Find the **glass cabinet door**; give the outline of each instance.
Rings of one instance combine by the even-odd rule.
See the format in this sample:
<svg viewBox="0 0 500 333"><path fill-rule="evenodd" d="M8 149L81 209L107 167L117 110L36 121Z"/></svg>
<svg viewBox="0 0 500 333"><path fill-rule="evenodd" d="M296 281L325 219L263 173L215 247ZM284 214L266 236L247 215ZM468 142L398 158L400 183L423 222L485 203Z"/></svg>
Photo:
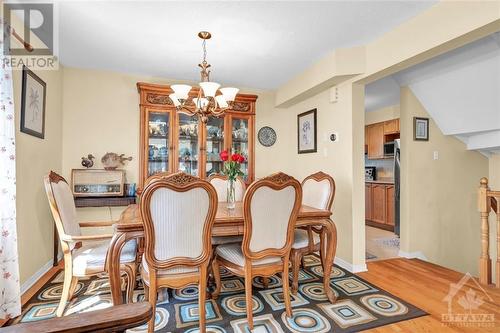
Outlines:
<svg viewBox="0 0 500 333"><path fill-rule="evenodd" d="M224 118L218 118L210 117L206 125L206 164L205 168L206 172L206 178L214 174L220 174L223 167L223 163L219 155L224 149Z"/></svg>
<svg viewBox="0 0 500 333"><path fill-rule="evenodd" d="M197 118L182 113L178 113L178 152L177 150L179 166L178 170L198 177L199 166L198 164L199 158L198 154L199 152L199 124Z"/></svg>
<svg viewBox="0 0 500 333"><path fill-rule="evenodd" d="M170 114L165 112L148 112L148 128L149 132L148 139L148 177L157 173L170 171L169 168L169 142L170 120Z"/></svg>
<svg viewBox="0 0 500 333"><path fill-rule="evenodd" d="M248 182L249 163L248 165L249 153L249 122L248 118L237 118L233 116L231 119L232 136L231 141L231 153L237 153L242 154L245 158L245 162L241 166L241 170L244 174L244 180Z"/></svg>

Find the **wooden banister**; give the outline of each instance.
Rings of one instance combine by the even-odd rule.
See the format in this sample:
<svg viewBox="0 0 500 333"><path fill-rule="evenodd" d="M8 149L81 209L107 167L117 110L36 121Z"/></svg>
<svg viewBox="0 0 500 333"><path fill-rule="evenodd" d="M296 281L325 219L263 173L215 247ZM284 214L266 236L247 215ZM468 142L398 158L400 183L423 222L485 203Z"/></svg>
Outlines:
<svg viewBox="0 0 500 333"><path fill-rule="evenodd" d="M484 177L480 181L480 186L478 192L478 211L480 212L481 220L481 252L479 272L479 278L481 283L486 284L491 284L492 280L491 273L491 259L489 253L489 246L490 242L489 237L489 215L492 210L496 215L497 228L496 243L497 252L496 257L495 282L497 288L500 288L500 191L491 191L488 186L488 179Z"/></svg>
<svg viewBox="0 0 500 333"><path fill-rule="evenodd" d="M140 302L114 306L106 309L74 314L63 317L58 317L46 320L27 323L23 323L11 326L0 328L0 333L31 333L38 332L57 333L70 332L74 333L89 332L122 332L127 329L139 326L147 322L152 317L152 308L149 302Z"/></svg>

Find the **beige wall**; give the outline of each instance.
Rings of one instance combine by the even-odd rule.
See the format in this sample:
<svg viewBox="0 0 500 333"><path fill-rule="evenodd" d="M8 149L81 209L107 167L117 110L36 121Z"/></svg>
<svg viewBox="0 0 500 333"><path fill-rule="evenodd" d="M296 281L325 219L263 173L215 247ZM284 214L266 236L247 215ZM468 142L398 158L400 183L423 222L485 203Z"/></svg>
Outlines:
<svg viewBox="0 0 500 333"><path fill-rule="evenodd" d="M353 250L352 230L353 210L351 199L351 187L353 182L352 159L344 156L352 156L353 144L352 140L353 134L352 104L350 86L346 86L339 89L339 103L330 103L328 89L289 108L262 108L258 110L257 119L257 129L263 126L270 126L274 128L277 134L277 143L271 147L263 147L257 143L257 176L263 176L270 173L280 171L290 174L301 180L310 174L321 170L332 175L336 182L336 194L333 207L333 218L336 223L339 235L337 256L352 264ZM317 109L318 148L317 153L297 154L297 115L315 108ZM330 133L338 133L338 141L332 143L329 139ZM364 250L364 239L356 241L356 247ZM363 179L361 174L358 179Z"/></svg>
<svg viewBox="0 0 500 333"><path fill-rule="evenodd" d="M410 253L421 251L426 258L431 262L463 272L469 272L475 275L478 271L478 261L480 250L480 231L478 218L476 193L479 179L488 174L488 159L478 152L468 151L462 142L453 137L443 135L431 118L430 125L430 138L428 142L413 140L413 116L430 117L426 111L408 87L401 89L401 146L402 151L401 162L402 183L401 200L401 250ZM440 155L437 160L432 159L435 151Z"/></svg>
<svg viewBox="0 0 500 333"><path fill-rule="evenodd" d="M41 139L20 132L20 119L22 80L22 71L13 71L14 96L16 123L16 151L17 195L16 199L17 205L17 222L20 276L21 285L25 282L52 258L53 248L53 220L48 205L43 184L43 177L51 170L61 173L62 149L62 110L61 106L62 86L62 71L48 71L43 70L34 72L47 84L46 93L45 138Z"/></svg>
<svg viewBox="0 0 500 333"><path fill-rule="evenodd" d="M396 119L400 117L400 106L398 105L393 105L376 110L368 112L365 113L365 125L368 125L389 120Z"/></svg>
<svg viewBox="0 0 500 333"><path fill-rule="evenodd" d="M172 80L143 76L137 76L109 71L80 69L65 67L63 73L64 90L63 99L63 106L64 112L63 123L62 170L65 177L69 179L72 168L81 168L81 157L91 153L96 157L94 167L102 169L101 157L107 152L123 153L134 158L131 162L126 162L125 167L128 182L137 182L139 175L139 96L136 86L137 82L172 84ZM78 220L117 220L123 208L117 207L112 209L106 208L78 208ZM273 108L274 96L273 92L266 92L247 89L241 91L258 95L257 104L257 114ZM262 165L257 151L257 166ZM258 177L264 175L257 170Z"/></svg>

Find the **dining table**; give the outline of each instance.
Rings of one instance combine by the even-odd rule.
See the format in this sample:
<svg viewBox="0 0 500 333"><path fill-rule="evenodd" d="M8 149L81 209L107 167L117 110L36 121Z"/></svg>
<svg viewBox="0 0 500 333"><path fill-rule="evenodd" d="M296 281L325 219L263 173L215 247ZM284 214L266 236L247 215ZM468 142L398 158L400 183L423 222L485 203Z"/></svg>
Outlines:
<svg viewBox="0 0 500 333"><path fill-rule="evenodd" d="M144 236L144 228L138 204L130 204L122 213L118 221L113 224L114 231L107 254L107 269L109 276L112 301L115 306L123 303L123 298L121 287L120 257L122 249L126 242L132 239L142 240ZM337 233L335 224L331 218L331 211L327 210L319 209L305 205L302 205L299 211L296 223L296 228L300 228L312 226L316 229L322 228L325 233L325 244L321 244L325 250L323 261L323 284L328 300L332 303L336 302L336 297L329 285L331 273L335 256L337 241ZM227 202L219 202L215 219L212 231L212 236L234 236L243 235L244 227L243 202L236 202L235 208L228 209Z"/></svg>

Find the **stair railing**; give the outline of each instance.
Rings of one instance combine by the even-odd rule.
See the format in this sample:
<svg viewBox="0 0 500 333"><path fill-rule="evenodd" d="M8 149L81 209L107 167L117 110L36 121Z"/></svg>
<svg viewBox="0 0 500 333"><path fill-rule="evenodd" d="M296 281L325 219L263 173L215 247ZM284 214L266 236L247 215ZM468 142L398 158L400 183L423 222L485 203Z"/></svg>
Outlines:
<svg viewBox="0 0 500 333"><path fill-rule="evenodd" d="M500 191L492 191L488 186L488 179L484 177L480 181L480 186L478 192L478 208L481 218L481 254L479 268L479 279L482 284L490 285L492 281L491 270L491 259L489 253L489 246L490 242L489 237L489 215L492 210L496 215L496 247L497 253L496 258L495 281L496 287L500 289Z"/></svg>

